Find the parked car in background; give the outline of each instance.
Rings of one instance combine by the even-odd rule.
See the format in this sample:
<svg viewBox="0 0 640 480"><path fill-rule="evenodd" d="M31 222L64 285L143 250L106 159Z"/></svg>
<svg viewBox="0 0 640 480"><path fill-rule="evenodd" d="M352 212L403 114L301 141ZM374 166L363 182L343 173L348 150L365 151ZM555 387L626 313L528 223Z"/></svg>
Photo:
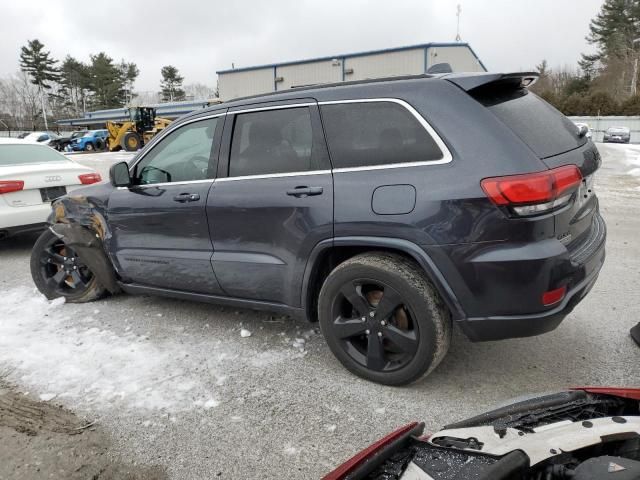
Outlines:
<svg viewBox="0 0 640 480"><path fill-rule="evenodd" d="M528 398L444 427L440 432L428 435L424 433L424 423L415 422L402 427L374 443L325 476L323 480L566 480L640 480L640 388L584 387Z"/></svg>
<svg viewBox="0 0 640 480"><path fill-rule="evenodd" d="M58 135L52 132L31 132L21 139L28 142L39 143L45 145L49 145L51 141L52 141L58 138Z"/></svg>
<svg viewBox="0 0 640 480"><path fill-rule="evenodd" d="M408 384L433 370L447 353L454 321L474 342L535 335L554 330L592 288L604 261L606 231L592 184L601 162L595 145L579 134L573 123L526 88L537 74L439 74L304 88L216 105L173 122L129 163L118 163L111 168L111 182L86 188L56 201L50 227L34 245L31 264L34 283L47 298L64 297L70 302L86 302L116 291L162 295L276 311L317 322L334 356L353 373L376 382L393 385ZM75 251L74 261L83 263L83 281L65 283L69 263L42 261L58 250Z"/></svg>
<svg viewBox="0 0 640 480"><path fill-rule="evenodd" d="M629 127L610 127L604 132L603 142L608 143L629 143L631 134Z"/></svg>
<svg viewBox="0 0 640 480"><path fill-rule="evenodd" d="M47 218L51 211L51 202L76 188L101 181L100 175L92 169L81 165L45 145L30 143L17 139L0 139L0 239L15 233L44 229Z"/></svg>
<svg viewBox="0 0 640 480"><path fill-rule="evenodd" d="M49 144L50 147L54 148L59 151L65 151L70 144L74 142L78 138L82 137L89 131L85 130L73 132L69 136L65 137L58 137L57 139L53 139Z"/></svg>
<svg viewBox="0 0 640 480"><path fill-rule="evenodd" d="M80 137L73 139L75 140L68 145L72 151L99 151L104 149L109 135L108 130L104 129L105 130L90 130Z"/></svg>
<svg viewBox="0 0 640 480"><path fill-rule="evenodd" d="M587 123L577 122L575 122L576 127L579 129L579 133L586 137L587 138L591 139L592 137L592 131L590 127Z"/></svg>
<svg viewBox="0 0 640 480"><path fill-rule="evenodd" d="M19 139L23 139L28 135L29 135L30 132L23 132L16 136L18 137L15 137Z"/></svg>

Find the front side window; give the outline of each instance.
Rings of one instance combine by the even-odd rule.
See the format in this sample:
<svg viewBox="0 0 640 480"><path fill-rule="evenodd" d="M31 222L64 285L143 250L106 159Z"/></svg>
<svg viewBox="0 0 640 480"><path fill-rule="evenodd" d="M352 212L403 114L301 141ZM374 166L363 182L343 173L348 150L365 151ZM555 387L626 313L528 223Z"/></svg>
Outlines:
<svg viewBox="0 0 640 480"><path fill-rule="evenodd" d="M315 169L312 163L312 150L313 138L310 112L307 107L276 109L235 115L235 119L230 157L229 172L229 177L298 172L303 172Z"/></svg>
<svg viewBox="0 0 640 480"><path fill-rule="evenodd" d="M321 106L323 122L334 168L362 167L438 160L443 158L443 153L433 139L414 115L401 105L391 102L364 102L358 103L330 104Z"/></svg>
<svg viewBox="0 0 640 480"><path fill-rule="evenodd" d="M134 176L138 184L147 184L204 180L212 177L213 172L209 172L210 159L218 117L188 124L173 131L160 141L136 166Z"/></svg>

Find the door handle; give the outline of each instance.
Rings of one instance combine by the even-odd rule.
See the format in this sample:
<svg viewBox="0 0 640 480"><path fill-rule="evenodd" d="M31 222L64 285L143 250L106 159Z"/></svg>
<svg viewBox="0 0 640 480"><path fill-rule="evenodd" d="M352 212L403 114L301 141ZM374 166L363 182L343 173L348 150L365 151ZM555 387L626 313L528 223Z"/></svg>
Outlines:
<svg viewBox="0 0 640 480"><path fill-rule="evenodd" d="M299 186L289 190L286 193L287 195L292 196L299 198L310 196L322 195L323 191L323 187L315 187Z"/></svg>
<svg viewBox="0 0 640 480"><path fill-rule="evenodd" d="M183 203L196 201L200 200L200 195L196 193L182 193L173 197L173 200L177 202Z"/></svg>

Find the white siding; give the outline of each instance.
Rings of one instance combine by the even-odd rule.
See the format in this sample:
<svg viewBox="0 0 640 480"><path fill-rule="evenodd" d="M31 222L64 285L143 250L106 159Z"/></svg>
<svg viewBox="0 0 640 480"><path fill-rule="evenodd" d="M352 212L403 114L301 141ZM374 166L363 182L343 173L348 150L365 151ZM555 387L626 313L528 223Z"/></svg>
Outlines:
<svg viewBox="0 0 640 480"><path fill-rule="evenodd" d="M278 66L276 70L276 77L283 77L283 81L277 82L276 87L278 91L287 90L293 87L322 83L329 83L340 82L342 79L342 61L340 58L335 66L332 61L323 61L291 65Z"/></svg>
<svg viewBox="0 0 640 480"><path fill-rule="evenodd" d="M219 94L220 99L224 101L235 98L270 92L274 91L274 78L273 67L267 68L219 74L218 82Z"/></svg>
<svg viewBox="0 0 640 480"><path fill-rule="evenodd" d="M428 62L428 68L439 63L449 63L454 72L481 72L485 71L476 57L472 53L468 46L460 46L430 47L427 52Z"/></svg>
<svg viewBox="0 0 640 480"><path fill-rule="evenodd" d="M345 71L353 69L353 73L344 75L346 81L385 77L392 76L418 74L424 73L424 48L415 49L395 52L390 52L363 56L349 57L345 58Z"/></svg>

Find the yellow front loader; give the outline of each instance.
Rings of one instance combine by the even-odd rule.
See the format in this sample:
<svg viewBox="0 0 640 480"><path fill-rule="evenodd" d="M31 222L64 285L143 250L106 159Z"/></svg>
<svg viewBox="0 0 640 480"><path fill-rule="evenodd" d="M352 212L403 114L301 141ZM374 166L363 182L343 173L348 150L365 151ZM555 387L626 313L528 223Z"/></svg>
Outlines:
<svg viewBox="0 0 640 480"><path fill-rule="evenodd" d="M121 150L130 151L136 151L144 146L147 142L171 123L171 120L165 118L157 117L155 109L150 107L131 107L129 110L130 120L126 121L108 121L106 125L109 133L108 142L109 151L117 151Z"/></svg>

